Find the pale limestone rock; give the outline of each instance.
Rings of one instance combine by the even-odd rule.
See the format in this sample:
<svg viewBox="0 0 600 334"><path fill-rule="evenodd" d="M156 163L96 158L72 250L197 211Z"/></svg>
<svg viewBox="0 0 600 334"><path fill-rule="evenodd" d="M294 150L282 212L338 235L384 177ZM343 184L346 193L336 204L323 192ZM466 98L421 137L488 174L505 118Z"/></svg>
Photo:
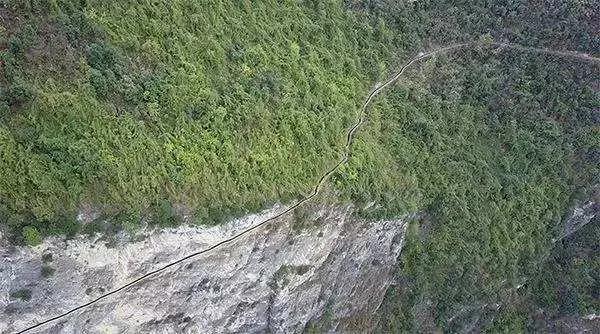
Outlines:
<svg viewBox="0 0 600 334"><path fill-rule="evenodd" d="M308 210L309 227L293 228L294 214L288 214L257 230L209 253L170 268L140 283L32 332L55 333L158 333L301 332L316 321L324 328L340 330L339 324L357 317L367 326L392 279L392 273L402 246L406 225L404 220L368 222L352 216L352 207L322 205ZM285 209L279 205L272 209L215 227L183 227L151 232L141 240L120 243L111 249L98 239L80 238L66 242L53 238L34 248L1 248L0 253L0 333L11 333L69 310L133 280L143 274L233 235ZM53 253L51 265L56 271L49 279L41 276L42 254ZM31 300L24 302L9 296L10 292L25 288L31 290Z"/></svg>

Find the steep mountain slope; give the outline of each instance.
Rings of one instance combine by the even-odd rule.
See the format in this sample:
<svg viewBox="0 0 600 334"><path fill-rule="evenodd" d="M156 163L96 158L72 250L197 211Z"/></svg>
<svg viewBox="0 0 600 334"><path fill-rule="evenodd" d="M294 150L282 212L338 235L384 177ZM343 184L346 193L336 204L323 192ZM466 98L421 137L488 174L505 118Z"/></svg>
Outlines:
<svg viewBox="0 0 600 334"><path fill-rule="evenodd" d="M600 178L599 90L600 10L594 1L343 1L179 1L20 0L0 2L0 229L14 243L38 244L47 235L86 232L108 235L124 228L133 233L148 222L168 227L181 223L213 224L281 202L286 203L308 195L315 183L342 155L348 127L353 123L370 88L417 54L455 43L481 41L474 47L436 57L410 69L397 87L376 100L363 127L359 129L348 160L333 176L331 200L355 203L358 215L372 219L402 217L415 212L425 213L409 227L407 246L400 258L397 284L378 313L382 331L536 331L535 305L545 308L546 315L571 317L598 312L597 277L587 273L595 260L582 254L583 268L556 265L554 240L562 236L562 218L578 200L592 198ZM573 286L560 293L568 302L537 303L554 293L545 278L564 272L578 277ZM511 290L527 281L526 299L515 299ZM490 41L523 44L523 49L505 48ZM539 54L526 46L557 51ZM570 58L570 50L591 56Z"/></svg>
<svg viewBox="0 0 600 334"><path fill-rule="evenodd" d="M360 321L365 328L373 326L374 310L378 307L392 278L394 265L402 247L406 223L400 220L386 221L367 221L352 216L352 207L332 205L314 205L309 209L286 215L272 222L267 228L203 256L196 262L187 262L171 268L152 279L103 299L91 306L30 332L116 333L127 332L177 333L252 332L300 332L304 330L320 332L350 321ZM199 248L207 247L285 209L277 208L222 225L205 228L181 227L147 233L144 239L123 241L108 247L100 239L49 240L36 249L22 249L10 255L12 262L0 261L0 297L11 291L21 291L20 298L0 299L0 309L4 309L0 322L0 333L12 333L67 311L92 300L153 268L159 267ZM50 274L40 268L51 268L55 271Z"/></svg>
<svg viewBox="0 0 600 334"><path fill-rule="evenodd" d="M90 205L109 215L121 214L134 227L144 214L168 224L173 223L172 209L176 204L190 208L199 222L205 223L257 209L275 201L293 199L308 191L323 171L337 158L344 139L343 132L358 111L357 105L379 71L378 59L389 59L387 48L378 48L379 36L338 3L273 3L218 2L202 4L191 1L162 1L153 5L132 1L113 3L93 0L82 6L80 1L36 2L23 1L20 5L13 3L3 10L5 21L4 73L4 107L2 127L2 181L0 193L9 223L19 230L26 224L44 234L53 232L49 225L64 229L77 228L72 221L80 207Z"/></svg>

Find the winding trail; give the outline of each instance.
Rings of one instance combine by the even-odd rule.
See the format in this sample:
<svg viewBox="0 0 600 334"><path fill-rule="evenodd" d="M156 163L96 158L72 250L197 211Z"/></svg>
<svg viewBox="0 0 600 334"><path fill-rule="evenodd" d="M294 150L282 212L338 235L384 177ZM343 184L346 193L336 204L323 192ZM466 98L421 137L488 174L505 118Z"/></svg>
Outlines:
<svg viewBox="0 0 600 334"><path fill-rule="evenodd" d="M19 334L30 331L65 317L122 291L152 277L157 274L193 258L211 251L219 247L229 243L262 227L310 201L320 193L322 187L329 178L340 166L348 161L351 147L356 133L366 120L367 109L377 95L397 81L409 67L421 60L440 54L464 48L472 49L477 46L485 46L516 50L518 51L548 54L560 57L574 58L587 61L600 63L600 59L583 53L568 51L559 51L541 48L528 47L516 44L494 42L490 43L469 42L449 45L424 53L420 53L400 68L395 74L382 84L376 84L375 88L368 94L360 110L357 120L351 128L347 131L345 148L340 160L321 177L310 195L304 198L280 213L257 224L233 236L223 240L207 248L190 254L166 265L151 271L132 281L120 287L106 293L88 302L54 317L42 321L36 324L18 331Z"/></svg>

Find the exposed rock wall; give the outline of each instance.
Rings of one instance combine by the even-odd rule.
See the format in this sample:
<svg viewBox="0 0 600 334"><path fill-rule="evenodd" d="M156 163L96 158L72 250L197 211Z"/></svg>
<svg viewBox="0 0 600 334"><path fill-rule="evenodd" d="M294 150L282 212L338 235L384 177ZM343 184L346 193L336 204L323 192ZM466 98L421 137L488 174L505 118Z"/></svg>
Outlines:
<svg viewBox="0 0 600 334"><path fill-rule="evenodd" d="M368 329L372 321L373 310L377 309L392 278L392 272L403 243L406 224L403 220L370 222L352 217L352 207L321 205L300 214L288 214L265 227L211 252L171 268L151 278L32 332L63 333L124 333L151 332L155 333L276 332L302 332L312 327L320 330L340 328L349 324ZM257 215L253 215L216 227L184 227L152 232L138 241L121 242L109 249L103 241L80 238L68 241L52 239L35 248L12 248L5 246L0 249L0 333L11 333L74 308L124 284L151 270L222 240L279 212L284 207L277 207Z"/></svg>

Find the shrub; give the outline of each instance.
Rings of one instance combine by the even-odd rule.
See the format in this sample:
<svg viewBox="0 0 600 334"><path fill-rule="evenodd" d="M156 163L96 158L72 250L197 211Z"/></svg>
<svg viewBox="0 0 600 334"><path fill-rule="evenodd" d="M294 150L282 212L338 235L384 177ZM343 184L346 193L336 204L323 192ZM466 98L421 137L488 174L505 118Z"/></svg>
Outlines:
<svg viewBox="0 0 600 334"><path fill-rule="evenodd" d="M90 82L96 93L99 98L107 98L111 90L107 79L101 71L93 68L90 71Z"/></svg>
<svg viewBox="0 0 600 334"><path fill-rule="evenodd" d="M21 80L17 80L10 86L5 98L6 102L11 106L19 106L26 103L30 101L33 96L33 88L28 84Z"/></svg>
<svg viewBox="0 0 600 334"><path fill-rule="evenodd" d="M43 265L41 269L41 273L42 277L47 278L53 275L55 271L55 269L50 266L46 265Z"/></svg>
<svg viewBox="0 0 600 334"><path fill-rule="evenodd" d="M42 237L37 228L29 226L27 226L23 228L22 232L22 236L24 241L26 245L30 246L34 246L39 245L42 241Z"/></svg>
<svg viewBox="0 0 600 334"><path fill-rule="evenodd" d="M22 39L16 36L12 36L9 40L8 45L9 43L9 49L12 54L15 55L19 56L23 54L25 47L24 43Z"/></svg>
<svg viewBox="0 0 600 334"><path fill-rule="evenodd" d="M9 105L5 102L0 100L0 122L1 122L7 118L10 113L10 109ZM2 92L0 89L0 96L2 96Z"/></svg>
<svg viewBox="0 0 600 334"><path fill-rule="evenodd" d="M113 47L108 44L93 43L90 47L88 58L89 65L93 68L100 70L105 70L114 68L117 60L117 55L116 51Z"/></svg>
<svg viewBox="0 0 600 334"><path fill-rule="evenodd" d="M161 226L166 227L175 226L179 222L179 218L176 213L174 208L171 203L167 200L160 200L157 205L157 223Z"/></svg>
<svg viewBox="0 0 600 334"><path fill-rule="evenodd" d="M31 290L25 288L10 293L9 296L12 298L19 299L23 301L28 301L30 300L32 295Z"/></svg>
<svg viewBox="0 0 600 334"><path fill-rule="evenodd" d="M52 253L44 253L42 256L42 261L45 263L52 262L53 260L53 258Z"/></svg>

